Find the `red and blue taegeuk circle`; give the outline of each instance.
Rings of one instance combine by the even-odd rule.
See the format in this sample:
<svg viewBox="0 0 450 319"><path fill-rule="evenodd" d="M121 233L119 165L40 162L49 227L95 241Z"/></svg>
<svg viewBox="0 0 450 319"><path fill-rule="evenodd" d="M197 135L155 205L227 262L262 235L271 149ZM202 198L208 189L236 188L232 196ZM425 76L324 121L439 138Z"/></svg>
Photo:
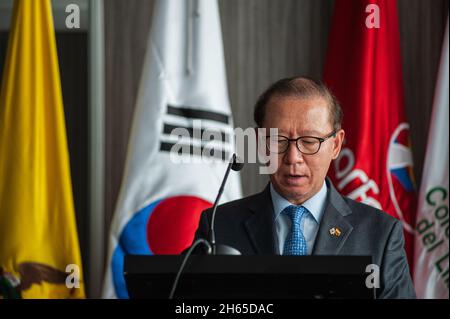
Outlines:
<svg viewBox="0 0 450 319"><path fill-rule="evenodd" d="M124 256L128 254L144 255L163 254L178 254L191 245L198 224L201 212L213 205L209 202L196 196L180 195L182 196L174 196L152 202L138 212L130 219L121 232L118 245L114 250L112 258L112 272L114 287L118 298L128 298L128 294L123 274Z"/></svg>

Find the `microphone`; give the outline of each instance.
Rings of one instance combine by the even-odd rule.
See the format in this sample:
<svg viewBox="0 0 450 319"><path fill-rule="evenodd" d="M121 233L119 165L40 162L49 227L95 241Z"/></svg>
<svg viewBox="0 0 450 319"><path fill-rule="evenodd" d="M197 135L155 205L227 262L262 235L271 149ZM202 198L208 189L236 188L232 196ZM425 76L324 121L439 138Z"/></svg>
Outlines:
<svg viewBox="0 0 450 319"><path fill-rule="evenodd" d="M212 217L211 222L210 229L208 235L209 239L208 241L202 238L198 239L193 243L184 257L181 265L178 271L173 284L169 295L169 299L173 299L181 274L186 264L189 257L197 246L202 244L208 247L207 254L210 255L242 255L237 249L226 245L216 245L215 241L214 224L216 210L221 196L223 192L225 184L229 174L230 170L238 171L242 169L245 163L238 161L238 157L234 153L228 166L213 207Z"/></svg>
<svg viewBox="0 0 450 319"><path fill-rule="evenodd" d="M211 254L214 255L220 254L223 255L241 255L241 253L236 249L232 247L225 245L216 245L214 228L215 222L215 216L217 207L221 196L224 190L224 187L228 177L230 170L236 171L240 171L243 167L244 163L239 161L239 160L235 153L234 153L229 163L224 177L217 196L213 206L210 228L208 235L209 239L209 243L211 244Z"/></svg>

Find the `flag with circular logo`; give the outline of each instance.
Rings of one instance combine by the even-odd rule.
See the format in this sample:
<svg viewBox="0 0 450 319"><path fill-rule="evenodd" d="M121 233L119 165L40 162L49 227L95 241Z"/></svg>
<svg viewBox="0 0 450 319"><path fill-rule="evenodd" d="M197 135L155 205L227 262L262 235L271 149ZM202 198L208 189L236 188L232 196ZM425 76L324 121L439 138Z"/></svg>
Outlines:
<svg viewBox="0 0 450 319"><path fill-rule="evenodd" d="M405 248L411 269L412 264L416 198L416 190L413 172L413 162L409 126L406 120L401 63L400 41L396 1L384 0L358 0L352 1L336 0L324 77L325 81L340 102L344 113L343 128L346 133L345 141L340 156L331 167L330 176L337 187L341 192L351 198L376 207L404 222Z"/></svg>
<svg viewBox="0 0 450 319"><path fill-rule="evenodd" d="M122 184L111 228L108 262L103 291L103 298L127 298L128 294L123 274L124 255L129 254L178 254L191 244L198 224L201 212L212 206L230 158L234 151L233 124L228 97L218 5L216 0L182 1L171 0L160 0L155 2L152 24L137 101ZM240 179L238 173L231 173L222 197L222 202L233 200L241 196Z"/></svg>

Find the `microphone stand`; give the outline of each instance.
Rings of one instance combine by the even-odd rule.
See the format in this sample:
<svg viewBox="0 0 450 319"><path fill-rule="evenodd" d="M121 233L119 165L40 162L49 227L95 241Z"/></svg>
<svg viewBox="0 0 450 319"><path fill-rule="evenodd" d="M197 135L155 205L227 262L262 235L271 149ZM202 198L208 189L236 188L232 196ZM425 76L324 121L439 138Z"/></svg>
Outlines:
<svg viewBox="0 0 450 319"><path fill-rule="evenodd" d="M184 257L181 265L178 271L173 284L170 292L169 299L173 299L181 274L183 270L186 265L188 259L191 255L196 247L201 244L205 245L208 249L207 251L207 255L241 255L241 253L236 249L230 246L220 244L218 245L216 244L214 228L214 224L216 211L219 201L224 190L224 187L229 174L230 170L238 171L242 169L244 163L238 163L237 158L234 153L232 159L228 166L213 207L212 213L211 224L210 229L208 235L208 242L204 239L200 239L196 240L190 248Z"/></svg>
<svg viewBox="0 0 450 319"><path fill-rule="evenodd" d="M215 224L215 217L218 204L222 194L224 190L224 187L231 169L238 171L243 167L243 163L238 163L237 160L236 154L233 154L232 159L229 164L226 171L217 196L213 206L210 229L209 234L209 242L211 245L211 255L241 255L241 253L236 249L230 246L224 245L217 245L216 243L214 226Z"/></svg>

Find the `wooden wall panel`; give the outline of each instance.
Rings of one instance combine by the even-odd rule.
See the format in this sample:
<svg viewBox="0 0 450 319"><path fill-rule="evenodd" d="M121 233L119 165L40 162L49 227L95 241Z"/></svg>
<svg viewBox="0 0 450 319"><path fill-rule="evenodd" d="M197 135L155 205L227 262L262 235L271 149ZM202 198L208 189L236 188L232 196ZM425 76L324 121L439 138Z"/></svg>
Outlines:
<svg viewBox="0 0 450 319"><path fill-rule="evenodd" d="M105 47L106 61L105 130L106 145L105 150L105 214L106 236L109 232L109 227L119 190L126 156L127 146L133 113L149 31L153 2L141 0L109 0L105 2Z"/></svg>
<svg viewBox="0 0 450 319"><path fill-rule="evenodd" d="M425 156L428 132L434 94L434 90L440 58L442 45L449 8L448 1L398 0L399 22L403 63L403 74L405 93L405 106L407 118L410 124L415 177L418 185L420 184Z"/></svg>

